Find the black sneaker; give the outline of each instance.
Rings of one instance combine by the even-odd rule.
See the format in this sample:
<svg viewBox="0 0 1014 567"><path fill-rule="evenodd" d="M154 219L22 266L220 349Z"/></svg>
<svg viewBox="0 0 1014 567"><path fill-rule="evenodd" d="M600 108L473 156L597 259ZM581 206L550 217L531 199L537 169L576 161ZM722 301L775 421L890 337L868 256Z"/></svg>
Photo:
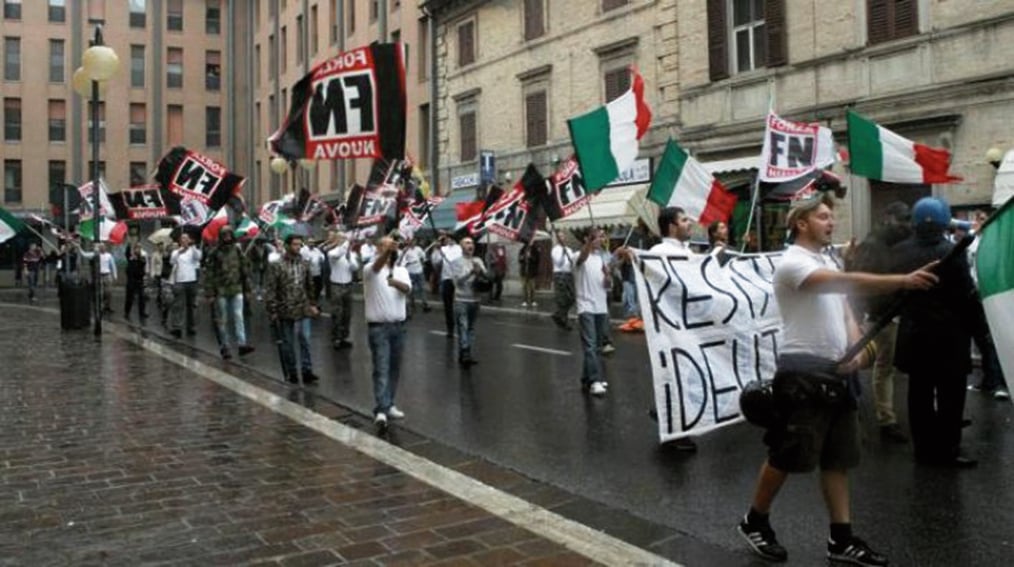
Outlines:
<svg viewBox="0 0 1014 567"><path fill-rule="evenodd" d="M760 526L753 525L747 522L745 516L737 528L738 533L744 538L758 556L771 561L782 562L786 561L788 557L787 551L778 543L773 530L770 525Z"/></svg>
<svg viewBox="0 0 1014 567"><path fill-rule="evenodd" d="M303 370L302 374L304 383L309 384L317 382L320 378L310 370Z"/></svg>
<svg viewBox="0 0 1014 567"><path fill-rule="evenodd" d="M865 566L887 566L889 562L887 558L871 549L863 540L853 536L852 538L842 543L836 543L829 539L827 546L827 557L829 561L834 562Z"/></svg>

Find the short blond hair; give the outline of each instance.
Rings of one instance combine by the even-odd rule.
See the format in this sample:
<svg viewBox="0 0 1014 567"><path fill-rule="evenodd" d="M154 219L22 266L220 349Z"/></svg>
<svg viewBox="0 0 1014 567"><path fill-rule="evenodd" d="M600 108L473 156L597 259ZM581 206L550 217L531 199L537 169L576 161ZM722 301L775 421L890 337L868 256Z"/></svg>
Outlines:
<svg viewBox="0 0 1014 567"><path fill-rule="evenodd" d="M804 220L811 214L818 209L820 205L825 205L830 209L834 210L834 201L828 192L822 192L810 198L801 200L792 206L787 216L786 222L789 233L795 235L797 231L796 225L798 221Z"/></svg>

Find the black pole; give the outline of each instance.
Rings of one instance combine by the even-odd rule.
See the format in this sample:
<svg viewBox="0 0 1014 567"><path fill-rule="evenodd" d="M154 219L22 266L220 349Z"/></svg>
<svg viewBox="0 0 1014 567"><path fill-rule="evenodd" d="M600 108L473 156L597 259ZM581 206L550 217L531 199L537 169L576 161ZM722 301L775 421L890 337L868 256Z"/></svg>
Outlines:
<svg viewBox="0 0 1014 567"><path fill-rule="evenodd" d="M95 292L94 321L94 333L97 338L101 338L102 328L102 284L100 266L102 259L99 250L101 231L101 203L99 171L99 82L92 80L91 85L91 111L92 121L91 130L92 152L92 176L93 208L92 212L93 224L93 245L95 253L93 257L93 279ZM96 29L92 46L103 46L102 28L99 24Z"/></svg>

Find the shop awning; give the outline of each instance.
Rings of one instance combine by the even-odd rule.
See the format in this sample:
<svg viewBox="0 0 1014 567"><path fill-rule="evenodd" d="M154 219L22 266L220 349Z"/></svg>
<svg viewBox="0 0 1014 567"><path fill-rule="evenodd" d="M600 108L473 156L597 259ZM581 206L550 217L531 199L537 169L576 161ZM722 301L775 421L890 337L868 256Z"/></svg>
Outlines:
<svg viewBox="0 0 1014 567"><path fill-rule="evenodd" d="M583 228L591 226L631 225L635 224L639 216L645 216L648 222L657 214L651 211L657 210L652 203L645 201L650 184L637 184L604 189L591 199L590 203L570 216L559 220L554 223L554 228L572 229Z"/></svg>
<svg viewBox="0 0 1014 567"><path fill-rule="evenodd" d="M702 164L707 171L713 175L745 172L757 169L760 162L760 155L707 162L702 162Z"/></svg>

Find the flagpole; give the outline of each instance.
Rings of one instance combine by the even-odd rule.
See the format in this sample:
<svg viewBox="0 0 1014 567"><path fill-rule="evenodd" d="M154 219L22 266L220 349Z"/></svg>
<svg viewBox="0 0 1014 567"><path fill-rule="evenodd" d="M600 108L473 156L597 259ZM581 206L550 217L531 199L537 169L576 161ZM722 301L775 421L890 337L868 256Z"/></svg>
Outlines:
<svg viewBox="0 0 1014 567"><path fill-rule="evenodd" d="M758 203L759 191L759 170L755 176L752 188L752 196L750 209L746 228L743 234L743 240L740 251L742 254L745 250ZM761 241L761 235L758 233L758 251L760 251Z"/></svg>

